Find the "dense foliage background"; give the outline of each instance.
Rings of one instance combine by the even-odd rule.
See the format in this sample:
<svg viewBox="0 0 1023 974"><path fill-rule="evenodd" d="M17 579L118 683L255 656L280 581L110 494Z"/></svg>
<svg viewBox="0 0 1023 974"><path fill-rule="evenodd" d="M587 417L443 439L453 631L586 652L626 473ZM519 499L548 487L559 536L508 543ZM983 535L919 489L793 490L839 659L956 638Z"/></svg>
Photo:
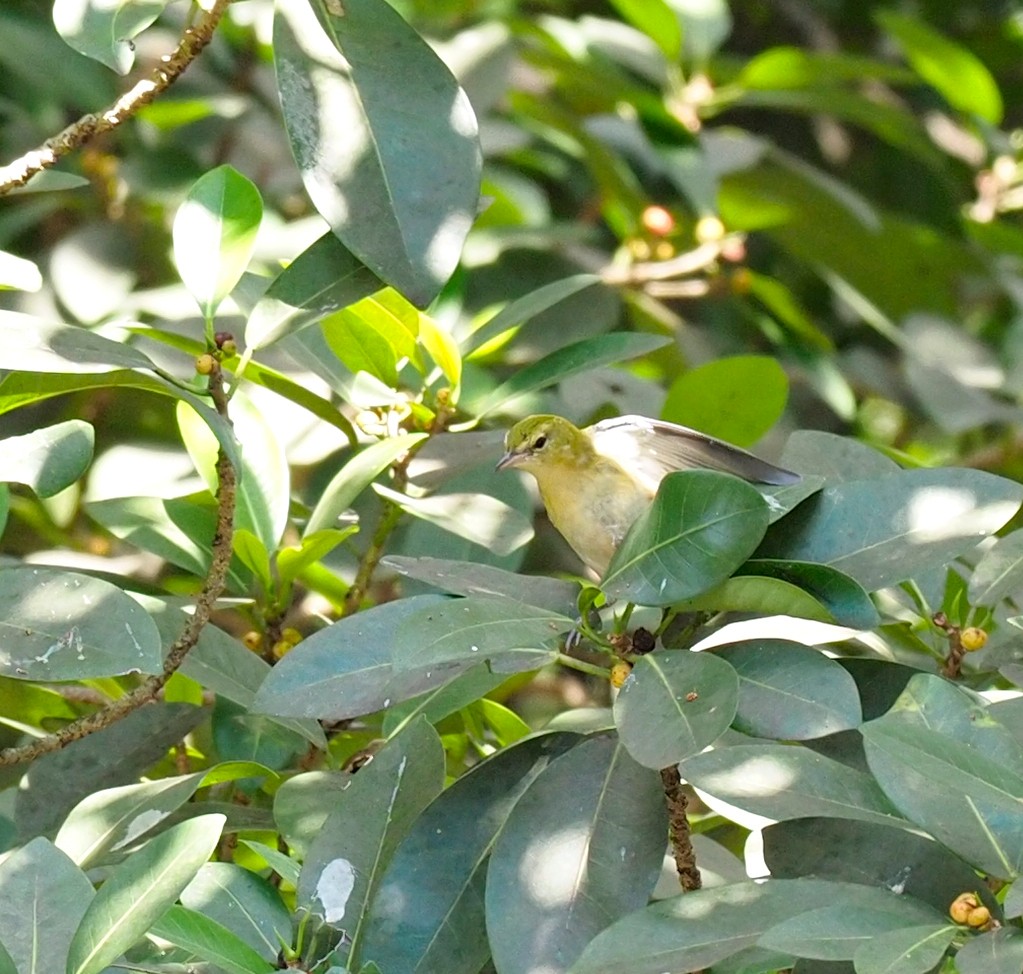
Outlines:
<svg viewBox="0 0 1023 974"><path fill-rule="evenodd" d="M53 0L5 0L0 14L0 344L0 973L205 970L257 974L279 967L392 974L725 972L1018 974L1023 967L1023 614L1023 533L1016 530L1023 481L1023 10L1011 2L421 0ZM506 427L533 412L556 412L581 424L632 412L695 426L799 470L801 485L762 492L718 473L674 473L601 580L590 577L546 521L529 480L494 471Z"/></svg>

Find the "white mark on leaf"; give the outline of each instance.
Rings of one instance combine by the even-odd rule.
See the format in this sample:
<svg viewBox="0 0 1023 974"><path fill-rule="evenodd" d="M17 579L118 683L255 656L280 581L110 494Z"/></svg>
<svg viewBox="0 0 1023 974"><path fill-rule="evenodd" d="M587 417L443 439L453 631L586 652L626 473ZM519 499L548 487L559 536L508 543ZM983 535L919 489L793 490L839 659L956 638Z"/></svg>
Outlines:
<svg viewBox="0 0 1023 974"><path fill-rule="evenodd" d="M323 905L325 922L335 923L343 919L348 901L354 887L355 869L347 859L340 858L332 860L326 864L320 874L314 893L315 898Z"/></svg>

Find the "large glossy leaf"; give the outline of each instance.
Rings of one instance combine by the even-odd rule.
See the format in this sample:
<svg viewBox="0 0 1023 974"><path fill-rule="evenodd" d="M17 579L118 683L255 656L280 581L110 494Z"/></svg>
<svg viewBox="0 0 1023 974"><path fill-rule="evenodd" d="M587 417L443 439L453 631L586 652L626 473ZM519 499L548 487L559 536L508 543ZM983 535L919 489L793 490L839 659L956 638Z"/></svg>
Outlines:
<svg viewBox="0 0 1023 974"><path fill-rule="evenodd" d="M681 763L682 776L693 785L712 796L753 813L777 820L816 816L895 824L901 820L883 792L869 775L801 747L777 744L724 746L689 758Z"/></svg>
<svg viewBox="0 0 1023 974"><path fill-rule="evenodd" d="M306 534L336 525L339 516L351 506L362 491L400 456L426 437L426 434L412 433L390 437L367 446L348 461L321 492L305 528Z"/></svg>
<svg viewBox="0 0 1023 974"><path fill-rule="evenodd" d="M835 622L834 617L822 603L801 588L777 578L736 575L698 596L675 603L674 608L684 611L703 610L714 612L739 612L770 616L775 615L784 615L823 622Z"/></svg>
<svg viewBox="0 0 1023 974"><path fill-rule="evenodd" d="M262 217L262 200L256 187L244 176L229 165L222 165L204 174L194 185L176 214L173 227L174 256L178 271L187 288L196 300L205 319L211 320L223 298L234 288L248 264Z"/></svg>
<svg viewBox="0 0 1023 974"><path fill-rule="evenodd" d="M494 567L471 562L427 557L413 558L395 555L384 557L382 564L404 576L427 583L442 591L461 596L477 595L508 598L518 602L547 609L568 616L575 611L579 590L578 584L562 580L510 572Z"/></svg>
<svg viewBox="0 0 1023 974"><path fill-rule="evenodd" d="M739 683L734 670L728 663L712 654L677 650L644 655L636 664L613 704L615 720L622 743L637 762L655 770L667 767L703 750L726 730L735 716L739 693Z"/></svg>
<svg viewBox="0 0 1023 974"><path fill-rule="evenodd" d="M245 339L248 346L258 350L270 345L287 333L297 331L320 320L328 314L354 303L384 287L384 283L375 275L344 246L333 232L327 232L293 260L274 280L253 309L246 325Z"/></svg>
<svg viewBox="0 0 1023 974"><path fill-rule="evenodd" d="M826 903L850 907L891 903L896 910L900 898L891 893L855 884L812 879L772 880L763 883L750 881L696 891L657 903L618 921L591 942L580 959L571 969L571 974L617 974L626 969L632 974L662 974L667 970L680 974L701 971L754 946L769 929L786 920L799 917ZM778 958L770 967L755 967L759 971L773 971L791 965Z"/></svg>
<svg viewBox="0 0 1023 974"><path fill-rule="evenodd" d="M151 934L187 951L194 958L212 963L228 974L262 974L278 969L221 923L206 914L192 910L180 905L173 905L151 926Z"/></svg>
<svg viewBox="0 0 1023 974"><path fill-rule="evenodd" d="M137 603L113 584L86 575L46 568L19 567L0 570L0 673L6 676L41 681L58 681L138 672L155 673L162 669L162 655L157 627Z"/></svg>
<svg viewBox="0 0 1023 974"><path fill-rule="evenodd" d="M744 447L752 446L781 418L787 400L788 378L776 359L766 356L746 355L717 359L686 372L672 384L661 412L662 419L693 428Z"/></svg>
<svg viewBox="0 0 1023 974"><path fill-rule="evenodd" d="M426 808L394 855L371 905L360 957L396 974L475 974L489 957L483 903L488 856L515 802L547 764L578 740L574 735L556 734L535 737L502 751L458 779Z"/></svg>
<svg viewBox="0 0 1023 974"><path fill-rule="evenodd" d="M432 665L421 669L395 665L396 656L405 652L403 634L406 621L424 619L448 600L434 595L419 595L380 605L339 621L311 635L276 665L261 686L251 706L252 712L286 716L339 720L371 713L444 684L480 660L478 656L449 665Z"/></svg>
<svg viewBox="0 0 1023 974"><path fill-rule="evenodd" d="M971 939L956 953L956 966L959 974L1014 974L1023 967L1023 933L1016 927L1003 927Z"/></svg>
<svg viewBox="0 0 1023 974"><path fill-rule="evenodd" d="M1016 598L1023 589L1023 531L1015 531L997 539L978 561L969 581L968 595L971 604L992 606L1002 599L1008 597Z"/></svg>
<svg viewBox="0 0 1023 974"><path fill-rule="evenodd" d="M477 410L480 417L492 412L519 396L553 384L570 376L595 369L601 366L640 356L664 345L667 340L660 336L637 333L614 332L577 342L558 349L538 361L519 370L485 399Z"/></svg>
<svg viewBox="0 0 1023 974"><path fill-rule="evenodd" d="M0 867L0 896L9 907L0 914L0 942L6 949L22 974L65 974L67 951L77 926L94 895L92 884L81 870L45 838L37 838L6 857Z"/></svg>
<svg viewBox="0 0 1023 974"><path fill-rule="evenodd" d="M162 12L169 0L136 0L126 3L107 0L55 0L52 13L54 25L61 36L73 49L104 64L123 75L128 73L134 63L135 45L131 40L148 27Z"/></svg>
<svg viewBox="0 0 1023 974"><path fill-rule="evenodd" d="M70 420L20 436L13 436L0 440L0 481L19 483L30 487L41 497L50 497L67 487L84 473L92 459L94 432L92 425L80 420Z"/></svg>
<svg viewBox="0 0 1023 974"><path fill-rule="evenodd" d="M153 923L170 907L217 845L225 819L222 814L197 816L176 826L154 839L110 874L84 913L70 946L66 974L99 974L147 931Z"/></svg>
<svg viewBox="0 0 1023 974"><path fill-rule="evenodd" d="M971 549L980 539L1001 527L1017 510L1023 495L1021 485L982 471L962 469L905 470L885 477L828 486L773 528L757 552L757 557L823 563L844 572L870 591L908 579L929 566L949 560Z"/></svg>
<svg viewBox="0 0 1023 974"><path fill-rule="evenodd" d="M781 461L783 465L804 474L815 473L825 477L829 484L852 481L874 479L898 472L901 468L891 458L866 444L854 439L818 430L797 430L789 438L783 451Z"/></svg>
<svg viewBox="0 0 1023 974"><path fill-rule="evenodd" d="M348 0L341 9L323 0L311 3L316 16L299 0L278 0L274 34L274 53L285 124L308 194L333 231L375 274L421 306L433 299L454 269L477 206L481 160L475 117L464 92L431 48L385 0Z"/></svg>
<svg viewBox="0 0 1023 974"><path fill-rule="evenodd" d="M860 700L855 681L840 665L816 650L801 644L777 639L766 639L741 642L715 649L715 653L733 666L738 675L738 704L734 724L735 729L755 737L789 740L806 740L857 727L861 720Z"/></svg>
<svg viewBox="0 0 1023 974"><path fill-rule="evenodd" d="M937 677L915 676L892 711L862 727L867 759L873 774L890 799L908 819L923 828L980 870L1005 879L1015 879L1023 869L1023 817L1018 814L1023 797L1023 749L1006 731L956 688L945 687ZM930 710L934 709L943 718L936 727Z"/></svg>
<svg viewBox="0 0 1023 974"><path fill-rule="evenodd" d="M875 12L874 16L888 34L893 36L916 72L937 90L954 107L962 111L975 114L995 126L1001 121L1003 109L1001 96L994 78L981 60L966 48L950 40L927 25L919 18L894 10L883 9Z"/></svg>
<svg viewBox="0 0 1023 974"><path fill-rule="evenodd" d="M572 628L573 620L568 616L507 599L482 596L470 596L460 599L447 599L405 618L397 632L392 656L396 671L425 669L452 664L472 665L486 658L495 672L510 672L538 668L553 659L557 652L551 646L559 636Z"/></svg>
<svg viewBox="0 0 1023 974"><path fill-rule="evenodd" d="M755 549L768 526L768 506L758 491L751 485L735 477L709 471L693 470L669 474L662 481L652 506L639 517L616 552L600 585L608 597L651 606L664 606L695 596L728 578Z"/></svg>
<svg viewBox="0 0 1023 974"><path fill-rule="evenodd" d="M636 764L613 736L588 739L554 761L531 783L512 811L491 854L486 887L487 929L495 966L507 974L537 971L566 972L588 943L612 921L646 904L663 857L667 818L658 774Z"/></svg>
<svg viewBox="0 0 1023 974"><path fill-rule="evenodd" d="M437 732L423 719L418 719L401 731L353 778L342 799L307 850L297 892L298 902L329 924L346 929L346 956L360 958L367 917L366 906L379 889L390 859L420 813L442 790L444 774L444 753Z"/></svg>

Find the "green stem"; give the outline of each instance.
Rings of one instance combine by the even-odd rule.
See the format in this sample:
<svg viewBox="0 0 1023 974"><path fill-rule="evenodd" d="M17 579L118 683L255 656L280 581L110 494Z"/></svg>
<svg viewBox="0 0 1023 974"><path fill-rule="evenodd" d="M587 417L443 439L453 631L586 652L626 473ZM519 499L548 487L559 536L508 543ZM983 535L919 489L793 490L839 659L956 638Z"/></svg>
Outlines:
<svg viewBox="0 0 1023 974"><path fill-rule="evenodd" d="M559 653L557 657L557 661L565 666L587 674L607 679L609 675L609 669L577 659L564 653Z"/></svg>

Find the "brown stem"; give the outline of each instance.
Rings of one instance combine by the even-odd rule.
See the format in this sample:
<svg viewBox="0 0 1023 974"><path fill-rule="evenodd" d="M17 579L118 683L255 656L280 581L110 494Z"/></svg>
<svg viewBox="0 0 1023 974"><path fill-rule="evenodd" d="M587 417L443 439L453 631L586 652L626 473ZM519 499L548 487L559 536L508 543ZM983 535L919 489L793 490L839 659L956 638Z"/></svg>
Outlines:
<svg viewBox="0 0 1023 974"><path fill-rule="evenodd" d="M97 136L113 130L168 88L183 72L209 42L231 0L216 0L210 10L201 15L195 25L185 30L175 51L163 57L148 79L140 81L101 113L84 115L38 148L26 153L0 169L0 196L28 182L31 177L55 164L63 157Z"/></svg>
<svg viewBox="0 0 1023 974"><path fill-rule="evenodd" d="M188 653L196 644L222 591L232 555L233 522L236 503L236 472L222 449L216 462L219 481L216 531L212 543L212 560L194 609L181 635L172 645L165 659L162 672L149 677L128 693L96 712L77 718L55 733L20 746L0 749L0 767L19 764L56 750L109 726L126 715L155 700L166 683L182 664ZM209 378L209 391L218 413L227 420L227 401L221 369L218 362Z"/></svg>
<svg viewBox="0 0 1023 974"><path fill-rule="evenodd" d="M661 769L660 774L667 804L669 817L669 836L679 878L683 890L687 892L701 888L702 878L696 862L695 852L692 846L690 828L687 815L688 799L682 786L681 778L677 765Z"/></svg>

